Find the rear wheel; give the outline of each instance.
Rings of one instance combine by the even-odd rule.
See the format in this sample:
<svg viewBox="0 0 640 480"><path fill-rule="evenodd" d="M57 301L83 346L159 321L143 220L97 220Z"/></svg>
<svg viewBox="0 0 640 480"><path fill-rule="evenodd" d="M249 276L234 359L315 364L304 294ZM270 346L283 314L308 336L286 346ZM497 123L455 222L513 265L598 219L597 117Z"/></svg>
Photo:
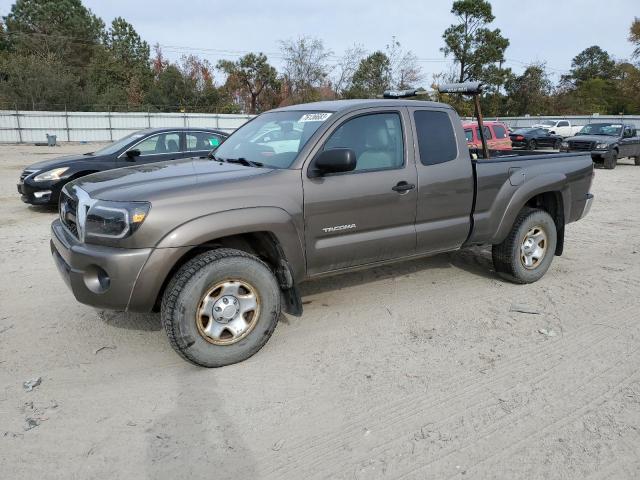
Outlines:
<svg viewBox="0 0 640 480"><path fill-rule="evenodd" d="M530 140L528 144L528 150L536 150L537 148L537 144L535 140Z"/></svg>
<svg viewBox="0 0 640 480"><path fill-rule="evenodd" d="M280 313L280 291L277 281L269 267L256 257L245 252L229 249L217 249L199 255L180 268L168 285L162 300L161 315L163 324L171 345L177 353L190 362L204 367L218 367L239 362L252 356L268 341L277 324Z"/></svg>
<svg viewBox="0 0 640 480"><path fill-rule="evenodd" d="M525 284L537 281L544 275L550 266L555 252L557 240L557 232L555 223L550 215L545 210L525 208L519 213L507 238L501 244L493 245L492 256L495 270L502 277L515 283Z"/></svg>
<svg viewBox="0 0 640 480"><path fill-rule="evenodd" d="M562 141L561 139L557 139L554 143L553 147L555 150L559 150L561 147Z"/></svg>
<svg viewBox="0 0 640 480"><path fill-rule="evenodd" d="M618 154L618 153L615 149L611 154L611 155L605 158L604 161L604 168L607 169L615 169L617 164Z"/></svg>

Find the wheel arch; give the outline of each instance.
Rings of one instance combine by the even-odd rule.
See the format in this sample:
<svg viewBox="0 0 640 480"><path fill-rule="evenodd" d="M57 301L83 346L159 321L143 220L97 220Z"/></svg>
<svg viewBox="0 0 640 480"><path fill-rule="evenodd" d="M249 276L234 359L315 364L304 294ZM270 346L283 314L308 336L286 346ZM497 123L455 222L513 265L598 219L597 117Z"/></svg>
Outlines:
<svg viewBox="0 0 640 480"><path fill-rule="evenodd" d="M173 276L182 265L201 253L218 248L230 248L240 250L254 255L267 263L277 278L285 299L285 311L294 314L301 314L301 303L296 285L303 277L305 271L304 250L292 218L281 209L266 207L246 214L243 210L224 212L196 219L179 226L162 239L147 261L134 287L129 305L132 311L147 311L157 309L167 286ZM231 218L236 222L235 226L228 222Z"/></svg>

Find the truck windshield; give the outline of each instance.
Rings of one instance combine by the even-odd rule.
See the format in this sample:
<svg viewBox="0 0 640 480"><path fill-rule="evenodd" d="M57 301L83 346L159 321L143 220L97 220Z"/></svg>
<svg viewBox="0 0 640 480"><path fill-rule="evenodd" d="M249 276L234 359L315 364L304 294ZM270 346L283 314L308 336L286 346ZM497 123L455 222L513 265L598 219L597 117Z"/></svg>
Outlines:
<svg viewBox="0 0 640 480"><path fill-rule="evenodd" d="M214 159L263 166L269 168L289 168L311 136L332 114L331 112L305 111L283 111L279 112L268 112L260 115L237 130L216 149L212 153Z"/></svg>
<svg viewBox="0 0 640 480"><path fill-rule="evenodd" d="M618 136L622 133L622 124L604 123L597 123L595 124L590 124L583 127L577 135L595 135Z"/></svg>

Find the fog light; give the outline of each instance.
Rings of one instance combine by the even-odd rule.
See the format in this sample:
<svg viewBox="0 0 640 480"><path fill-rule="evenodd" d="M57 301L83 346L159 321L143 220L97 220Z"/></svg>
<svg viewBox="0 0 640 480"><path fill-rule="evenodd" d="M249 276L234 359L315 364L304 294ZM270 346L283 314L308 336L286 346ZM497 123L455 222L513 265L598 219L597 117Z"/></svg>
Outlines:
<svg viewBox="0 0 640 480"><path fill-rule="evenodd" d="M40 199L49 198L52 192L49 190L47 191L40 191L34 192L34 196L36 199Z"/></svg>
<svg viewBox="0 0 640 480"><path fill-rule="evenodd" d="M106 271L97 265L90 265L85 271L83 277L86 287L92 292L98 294L103 294L110 288L110 278Z"/></svg>

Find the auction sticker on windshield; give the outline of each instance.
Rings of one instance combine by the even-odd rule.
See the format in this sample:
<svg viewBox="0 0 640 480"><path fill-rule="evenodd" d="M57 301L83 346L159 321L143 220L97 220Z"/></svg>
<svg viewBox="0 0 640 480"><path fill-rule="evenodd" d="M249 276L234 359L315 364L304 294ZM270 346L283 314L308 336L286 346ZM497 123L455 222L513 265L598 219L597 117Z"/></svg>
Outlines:
<svg viewBox="0 0 640 480"><path fill-rule="evenodd" d="M317 113L309 113L302 116L298 121L299 123L308 122L322 122L328 119L333 113L327 112L319 112Z"/></svg>

